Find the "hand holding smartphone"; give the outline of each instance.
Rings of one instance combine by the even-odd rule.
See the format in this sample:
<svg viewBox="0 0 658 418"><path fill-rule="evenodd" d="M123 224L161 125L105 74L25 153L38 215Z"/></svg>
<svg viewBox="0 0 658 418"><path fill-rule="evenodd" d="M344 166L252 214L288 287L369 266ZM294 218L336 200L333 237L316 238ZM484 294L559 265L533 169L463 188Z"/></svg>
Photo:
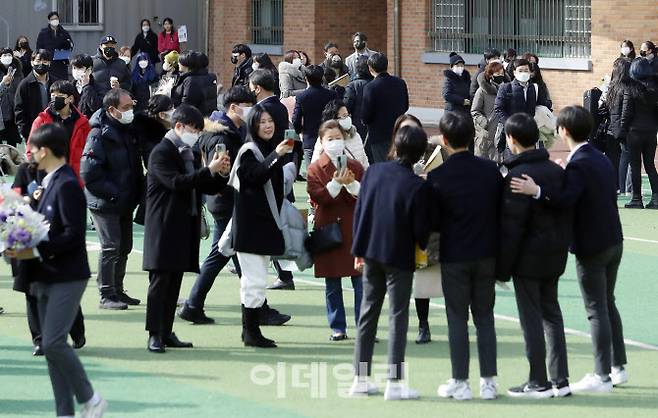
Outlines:
<svg viewBox="0 0 658 418"><path fill-rule="evenodd" d="M338 155L337 158L337 171L340 172L344 169L347 168L347 156L345 155Z"/></svg>
<svg viewBox="0 0 658 418"><path fill-rule="evenodd" d="M286 145L292 148L294 146L295 141L297 137L297 135L294 129L286 129L284 133L284 141ZM292 152L292 149L291 150L288 152Z"/></svg>
<svg viewBox="0 0 658 418"><path fill-rule="evenodd" d="M226 151L226 145L222 143L218 144L216 144L215 149L215 153L218 154L225 153Z"/></svg>

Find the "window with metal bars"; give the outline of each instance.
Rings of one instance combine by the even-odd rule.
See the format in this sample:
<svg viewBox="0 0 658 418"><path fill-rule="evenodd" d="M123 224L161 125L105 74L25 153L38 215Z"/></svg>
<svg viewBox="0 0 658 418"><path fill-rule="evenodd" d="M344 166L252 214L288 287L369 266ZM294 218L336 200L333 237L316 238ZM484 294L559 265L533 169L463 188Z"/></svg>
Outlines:
<svg viewBox="0 0 658 418"><path fill-rule="evenodd" d="M102 0L53 0L53 10L57 10L63 24L68 24L80 26L97 26L102 24Z"/></svg>
<svg viewBox="0 0 658 418"><path fill-rule="evenodd" d="M448 52L453 51L480 54L487 48L498 48L501 52L508 48L515 48L519 54L531 51L541 57L562 58L589 58L591 54L591 0L433 0L431 4L430 41L430 50L435 51Z"/></svg>
<svg viewBox="0 0 658 418"><path fill-rule="evenodd" d="M283 45L283 0L252 0L252 43L264 45Z"/></svg>

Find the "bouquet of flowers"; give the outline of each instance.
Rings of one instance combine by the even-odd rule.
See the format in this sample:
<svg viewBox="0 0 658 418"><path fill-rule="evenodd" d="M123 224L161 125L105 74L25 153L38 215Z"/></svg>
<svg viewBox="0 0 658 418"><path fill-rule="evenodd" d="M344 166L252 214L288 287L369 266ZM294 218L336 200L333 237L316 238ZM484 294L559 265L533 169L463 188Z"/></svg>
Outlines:
<svg viewBox="0 0 658 418"><path fill-rule="evenodd" d="M34 210L26 203L21 195L13 190L0 190L0 253L9 250L19 251L27 249L34 248L47 237L49 229L49 225L44 216Z"/></svg>

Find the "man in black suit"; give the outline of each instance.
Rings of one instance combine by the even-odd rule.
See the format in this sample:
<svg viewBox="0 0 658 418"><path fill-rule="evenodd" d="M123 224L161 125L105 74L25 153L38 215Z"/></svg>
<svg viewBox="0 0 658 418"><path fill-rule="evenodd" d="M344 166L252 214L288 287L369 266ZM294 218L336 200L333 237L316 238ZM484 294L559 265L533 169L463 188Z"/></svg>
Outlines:
<svg viewBox="0 0 658 418"><path fill-rule="evenodd" d="M567 159L563 187L555 191L539 182L539 187L531 177L514 178L510 184L514 192L531 195L549 205L574 211L572 251L576 255L577 275L591 328L595 360L595 371L570 387L573 392L610 392L614 386L626 383L628 379L625 367L627 362L621 318L615 303L614 291L623 251L623 238L617 203L617 183L612 164L604 155L587 142L593 123L591 113L579 106L568 106L561 111L557 121L559 135L568 145L571 151Z"/></svg>
<svg viewBox="0 0 658 418"><path fill-rule="evenodd" d="M200 111L190 105L180 105L172 115L172 128L150 154L147 181L143 269L149 272L149 283L146 318L146 329L149 333L148 350L152 352L163 353L166 347L190 348L193 344L180 341L173 331L173 325L177 302L184 272L199 272L199 253L202 194L212 195L220 192L225 188L230 167L230 157L225 153L217 154L207 163L207 167L201 167L201 155L193 149L204 126L204 119Z"/></svg>
<svg viewBox="0 0 658 418"><path fill-rule="evenodd" d="M398 117L407 112L409 105L408 89L405 81L400 78L391 75L387 72L388 64L387 57L381 53L374 53L368 59L368 65L371 73L375 78L364 87L361 114L362 121L367 126L368 132L365 143L368 156L371 164L378 162L386 161L391 147L393 127Z"/></svg>
<svg viewBox="0 0 658 418"><path fill-rule="evenodd" d="M336 98L335 92L322 87L324 73L321 67L315 65L311 65L304 70L307 82L309 87L304 91L296 96L296 102L293 114L292 121L296 132L303 135L304 160L307 168L310 165L314 147L318 136L318 132L322 119L322 113L328 103Z"/></svg>
<svg viewBox="0 0 658 418"><path fill-rule="evenodd" d="M508 394L513 397L543 398L568 396L571 392L569 388L567 354L563 319L558 299L558 281L565 269L570 240L571 222L569 211L560 210L541 203L528 196L513 193L509 187L505 187L501 207L501 230L498 263L498 279L504 281L513 278L520 323L523 331L530 371L528 380L519 386L508 389ZM504 165L509 171L505 182L507 186L513 178L520 178L522 174L528 174L542 182L547 189L560 189L565 171L558 165L549 160L549 152L545 149L535 149L540 133L533 117L519 112L509 118L505 126L508 147L515 155L505 161ZM546 370L546 346L544 334L548 340L549 370L552 383L548 381Z"/></svg>
<svg viewBox="0 0 658 418"><path fill-rule="evenodd" d="M44 170L48 175L42 180L37 211L45 216L50 225L47 239L33 249L4 251L6 256L20 260L21 268L32 283L37 297L42 335L42 347L47 363L55 400L57 416L73 416L75 411L74 397L82 404L81 416L101 417L107 408L107 402L95 393L83 367L73 348L67 342L67 336L79 310L80 302L90 276L85 240L86 226L86 207L85 198L74 171L66 163L69 135L60 124L48 124L37 129L31 136L30 151L40 170Z"/></svg>
<svg viewBox="0 0 658 418"><path fill-rule="evenodd" d="M442 165L428 174L428 181L433 188L432 213L435 227L440 233L440 256L443 288L449 331L449 340L452 369L452 377L447 384L440 386L438 392L440 397L452 397L459 400L470 399L472 395L468 380L470 359L468 331L469 307L472 312L476 328L480 368L480 398L485 399L495 399L497 394L494 378L497 374L496 335L494 325L494 316L496 251L498 243L498 216L502 186L502 178L494 162L475 157L468 149L474 140L475 130L471 115L463 112L446 112L441 119L439 128L449 157Z"/></svg>

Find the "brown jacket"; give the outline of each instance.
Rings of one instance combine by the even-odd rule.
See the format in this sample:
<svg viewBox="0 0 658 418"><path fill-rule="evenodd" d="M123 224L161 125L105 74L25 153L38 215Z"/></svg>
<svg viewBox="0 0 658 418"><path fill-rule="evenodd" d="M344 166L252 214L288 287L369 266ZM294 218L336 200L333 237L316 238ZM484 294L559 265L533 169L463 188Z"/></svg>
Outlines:
<svg viewBox="0 0 658 418"><path fill-rule="evenodd" d="M315 217L314 224L316 228L333 223L340 219L341 229L343 237L343 243L340 247L318 255L314 257L315 269L315 277L347 277L361 275L358 271L354 270L354 258L351 253L352 241L352 229L353 219L357 198L352 196L344 187L336 198L332 198L326 188L327 184L331 181L336 169L328 156L324 152L317 161L309 166L307 180L308 193L315 209ZM348 159L348 167L355 175L357 181L361 181L364 171L360 163L352 159Z"/></svg>

